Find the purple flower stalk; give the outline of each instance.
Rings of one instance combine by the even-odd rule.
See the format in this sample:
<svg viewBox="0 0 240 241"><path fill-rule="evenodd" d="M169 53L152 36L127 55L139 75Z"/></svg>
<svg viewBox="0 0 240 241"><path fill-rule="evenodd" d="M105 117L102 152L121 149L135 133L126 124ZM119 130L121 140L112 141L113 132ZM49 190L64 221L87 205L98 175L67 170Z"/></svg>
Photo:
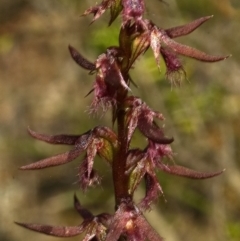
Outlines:
<svg viewBox="0 0 240 241"><path fill-rule="evenodd" d="M102 2L86 10L83 15L93 14L93 22L99 18L106 10L110 10L110 25L121 14L122 22L119 32L119 46L111 46L93 62L84 57L73 47L69 46L70 53L74 61L83 68L96 75L92 89L88 92L93 94L91 109L94 113L101 105L105 111L111 108L113 129L102 126L97 126L83 134L75 135L58 135L54 136L41 134L29 129L29 134L36 139L52 144L71 145L72 149L64 153L51 157L20 167L21 170L36 170L65 164L77 158L80 154L86 153L78 167L79 187L84 191L88 188L99 184L101 180L97 172L94 168L94 161L96 154L107 162L109 167L112 171L112 178L114 186L115 206L115 214L103 213L95 216L88 210L83 207L75 195L74 204L76 210L83 219L82 223L72 227L31 224L15 222L19 225L31 230L49 235L61 237L70 237L84 233L84 241L115 241L119 240L138 241L162 241L163 239L150 225L144 217L143 212L150 209L151 205L163 192L155 172L160 171L175 175L196 179L204 179L213 177L222 173L223 171L210 172L204 173L192 170L172 163L173 153L170 145L174 141L174 137L168 137L164 134L164 130L157 124L156 119L163 121L164 117L160 112L153 110L143 101L138 97L134 96L131 91L131 84L134 83L129 73L136 60L151 47L158 68L160 68L160 57L162 57L166 65L166 77L171 83L180 84L181 79L186 78L186 73L178 56L183 55L203 62L217 62L225 59L230 56L213 56L191 47L178 43L173 39L189 34L213 16L208 16L197 19L185 25L164 29L156 25L150 20L144 18L145 6L144 0L103 0ZM131 149L130 144L136 128L140 131L148 143L144 149L137 148ZM134 193L143 179L145 183L145 195L139 203L134 202Z"/></svg>

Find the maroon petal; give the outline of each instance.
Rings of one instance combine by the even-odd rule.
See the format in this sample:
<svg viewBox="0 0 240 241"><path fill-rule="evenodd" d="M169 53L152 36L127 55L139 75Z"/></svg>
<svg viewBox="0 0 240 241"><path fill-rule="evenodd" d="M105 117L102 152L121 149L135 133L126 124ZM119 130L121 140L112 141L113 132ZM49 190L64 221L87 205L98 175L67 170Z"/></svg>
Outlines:
<svg viewBox="0 0 240 241"><path fill-rule="evenodd" d="M61 165L69 162L73 160L79 156L82 151L81 149L73 149L73 150L51 157L47 158L31 164L20 167L20 170L32 170L41 169L49 167Z"/></svg>
<svg viewBox="0 0 240 241"><path fill-rule="evenodd" d="M191 47L178 43L171 39L163 36L162 40L163 40L164 43L170 47L179 54L196 59L200 61L207 62L215 62L223 60L231 56L217 56L209 55L204 52L203 52Z"/></svg>
<svg viewBox="0 0 240 241"><path fill-rule="evenodd" d="M36 139L49 143L54 144L59 144L74 145L77 140L79 139L80 135L54 135L56 136L50 135L46 135L38 133L32 130L28 127L28 131L30 135Z"/></svg>
<svg viewBox="0 0 240 241"><path fill-rule="evenodd" d="M85 226L87 226L83 224L79 226L65 227L67 226L55 226L36 224L31 224L15 222L18 225L31 230L53 236L60 237L72 237L80 234L85 230Z"/></svg>
<svg viewBox="0 0 240 241"><path fill-rule="evenodd" d="M88 187L97 185L100 183L101 179L97 172L94 169L90 168L90 174L89 172L88 159L86 155L85 158L82 162L79 168L78 176L79 178L79 183L82 190L85 191Z"/></svg>
<svg viewBox="0 0 240 241"><path fill-rule="evenodd" d="M83 219L86 220L86 219L90 219L94 218L93 214L91 212L84 208L82 206L75 193L74 195L74 206L75 208Z"/></svg>
<svg viewBox="0 0 240 241"><path fill-rule="evenodd" d="M221 174L225 171L225 169L217 172L201 172L193 170L190 169L182 166L176 165L169 166L165 165L160 165L160 169L165 172L171 174L186 177L194 179L204 179L211 178L217 176Z"/></svg>
<svg viewBox="0 0 240 241"><path fill-rule="evenodd" d="M192 32L201 25L208 20L214 16L212 15L210 16L208 16L202 17L191 22L187 24L175 27L168 29L165 30L167 34L170 38L174 38L186 35Z"/></svg>
<svg viewBox="0 0 240 241"><path fill-rule="evenodd" d="M71 55L75 62L83 68L91 71L91 72L95 70L96 69L95 64L91 62L86 59L74 48L70 45L69 44L69 48L68 46Z"/></svg>
<svg viewBox="0 0 240 241"><path fill-rule="evenodd" d="M160 144L169 144L173 142L174 140L173 138L169 138L165 137L163 131L158 126L153 123L149 123L144 117L138 119L138 127L142 134L152 141L157 143Z"/></svg>
<svg viewBox="0 0 240 241"><path fill-rule="evenodd" d="M166 71L166 78L173 84L180 86L181 83L183 79L186 79L186 73L184 69L180 60L179 60L177 55L176 52L167 48L162 47L160 51L166 65L167 70Z"/></svg>
<svg viewBox="0 0 240 241"><path fill-rule="evenodd" d="M140 207L144 210L150 209L150 204L157 200L158 197L162 194L163 194L163 191L156 177L155 173L151 171L151 172L145 174L145 179L146 193L144 198L142 199L140 203Z"/></svg>

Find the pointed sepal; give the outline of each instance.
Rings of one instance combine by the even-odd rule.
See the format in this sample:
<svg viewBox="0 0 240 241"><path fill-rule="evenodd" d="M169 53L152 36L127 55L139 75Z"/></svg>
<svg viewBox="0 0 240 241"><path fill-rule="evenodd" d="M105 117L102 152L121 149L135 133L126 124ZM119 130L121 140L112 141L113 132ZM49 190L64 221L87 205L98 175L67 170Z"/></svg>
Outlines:
<svg viewBox="0 0 240 241"><path fill-rule="evenodd" d="M75 193L74 195L74 206L77 211L84 220L91 219L95 218L94 217L94 215L89 211L85 208L83 207L82 206Z"/></svg>
<svg viewBox="0 0 240 241"><path fill-rule="evenodd" d="M78 226L67 227L65 226L56 226L37 224L32 224L16 222L15 223L20 226L31 230L34 231L45 234L58 237L72 237L80 234L84 231L85 227L85 226L84 222L82 225Z"/></svg>
<svg viewBox="0 0 240 241"><path fill-rule="evenodd" d="M31 136L36 139L52 144L61 144L70 145L74 145L76 142L80 137L80 135L63 135L65 134L59 135L47 135L38 133L32 130L28 127L28 131Z"/></svg>
<svg viewBox="0 0 240 241"><path fill-rule="evenodd" d="M206 53L189 46L182 44L178 43L175 41L169 38L167 38L164 36L163 38L162 36L162 41L169 47L175 51L177 53L188 57L193 58L200 61L207 62L216 62L227 59L231 55L225 56L220 56L210 55Z"/></svg>
<svg viewBox="0 0 240 241"><path fill-rule="evenodd" d="M95 64L89 61L80 54L75 48L70 45L69 46L68 45L69 51L74 61L83 68L90 71L91 72L95 71L96 69L96 68Z"/></svg>
<svg viewBox="0 0 240 241"><path fill-rule="evenodd" d="M182 65L182 64L177 55L175 52L168 48L162 47L160 51L166 65L166 78L171 82L169 83L173 84L179 87L182 81L182 80L186 79L186 73Z"/></svg>
<svg viewBox="0 0 240 241"><path fill-rule="evenodd" d="M142 134L150 140L159 144L171 144L174 140L174 138L168 138L164 136L163 130L156 125L157 124L153 122L151 123L147 120L146 116L142 115L141 115L138 120L138 127Z"/></svg>
<svg viewBox="0 0 240 241"><path fill-rule="evenodd" d="M79 149L74 149L72 150L55 156L40 160L40 161L34 163L28 164L30 165L25 165L19 168L21 170L34 170L46 168L56 166L65 164L75 159L80 155L83 150Z"/></svg>
<svg viewBox="0 0 240 241"><path fill-rule="evenodd" d="M208 20L212 18L214 16L212 15L210 16L208 16L202 17L184 25L179 26L171 28L165 30L167 34L170 38L175 38L183 36L189 34L199 27Z"/></svg>
<svg viewBox="0 0 240 241"><path fill-rule="evenodd" d="M182 166L176 165L166 165L162 164L159 169L167 173L184 177L195 179L204 179L211 178L217 176L221 174L225 171L225 169L220 171L214 172L201 172L190 169Z"/></svg>

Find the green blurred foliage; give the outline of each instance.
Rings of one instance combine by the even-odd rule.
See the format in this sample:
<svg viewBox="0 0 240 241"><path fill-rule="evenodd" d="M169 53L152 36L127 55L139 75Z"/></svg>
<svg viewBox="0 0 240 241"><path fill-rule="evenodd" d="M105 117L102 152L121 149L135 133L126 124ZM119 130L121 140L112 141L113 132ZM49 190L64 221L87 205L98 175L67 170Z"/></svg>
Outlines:
<svg viewBox="0 0 240 241"><path fill-rule="evenodd" d="M0 146L1 155L0 176L1 213L0 220L0 239L5 241L40 240L53 240L53 238L24 230L14 225L13 221L33 222L55 224L79 224L81 220L73 209L73 193L77 192L81 202L95 213L113 211L113 201L110 170L99 158L95 163L102 177L102 187L92 189L85 193L80 192L77 183L77 169L81 159L60 167L33 172L21 172L16 169L20 166L68 150L66 147L53 146L34 140L28 136L26 129L28 125L34 130L48 134L71 133L75 134L84 132L98 125L111 126L109 113L89 117L88 110L92 96L84 97L92 87L93 77L77 66L71 59L67 48L68 44L72 45L88 58L94 61L109 45L117 45L120 20L108 28L109 12L105 13L98 21L89 26L92 17L79 18L82 12L96 2L88 0L45 0L39 1L18 0L12 1L2 0L0 4ZM220 63L208 64L198 62L190 59L182 58L187 75L187 80L181 83L180 89L173 86L164 78L165 66L161 61L161 72L157 69L151 49L137 62L131 74L139 89L132 86L133 94L141 97L150 106L162 112L166 118L164 122L166 135L176 138L172 148L176 154L173 162L198 170L209 171L227 168L224 174L216 178L203 181L194 181L171 176L161 173L157 174L165 194L148 215L148 218L157 231L169 241L186 240L216 240L220 241L231 240L240 240L239 226L240 214L240 165L239 160L240 126L240 95L239 64L240 48L239 41L240 5L238 0L205 0L197 1L183 0L179 1L169 0L167 5L158 0L147 1L147 12L146 17L152 19L158 26L168 27L185 23L201 16L215 14L214 18L190 35L177 40L209 53L225 55L231 53L233 57ZM137 132L131 145L144 147L146 143L142 136ZM139 189L136 197L137 201L144 195L143 190Z"/></svg>

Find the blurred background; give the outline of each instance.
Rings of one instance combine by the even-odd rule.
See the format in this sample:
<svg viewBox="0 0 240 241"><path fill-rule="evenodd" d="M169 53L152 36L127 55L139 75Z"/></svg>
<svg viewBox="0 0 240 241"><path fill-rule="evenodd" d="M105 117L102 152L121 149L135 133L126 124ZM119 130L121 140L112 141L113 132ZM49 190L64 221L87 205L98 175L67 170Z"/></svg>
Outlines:
<svg viewBox="0 0 240 241"><path fill-rule="evenodd" d="M51 145L32 139L27 132L27 126L40 133L53 134L80 134L98 125L111 126L109 113L90 116L88 110L93 95L83 98L92 87L94 78L74 63L68 51L68 44L72 45L90 60L94 61L109 45L117 45L118 31L120 23L119 19L110 27L106 27L110 16L108 11L96 22L89 26L92 16L81 18L81 13L97 1L89 0L0 0L0 7L0 233L0 241L23 241L28 240L47 241L60 239L28 231L15 225L13 221L42 223L56 225L77 225L82 221L73 208L73 196L75 191L82 204L96 214L103 212L113 212L114 200L112 193L111 174L105 163L98 159L95 163L102 177L102 187L91 189L85 193L81 192L77 183L77 169L81 158L62 166L36 171L19 171L17 167L66 151L68 147ZM150 49L135 65L131 75L140 88L131 87L134 95L141 96L148 105L162 112L166 118L165 125L165 134L174 137L173 147L175 163L201 171L215 171L227 168L221 176L201 181L181 178L160 173L158 175L164 194L146 215L149 221L167 241L201 241L211 241L240 240L240 78L240 30L240 0L203 0L199 1L183 0L165 0L166 4L158 0L147 1L146 18L152 19L157 25L166 28L187 23L199 17L213 14L214 18L210 20L189 36L180 38L177 41L197 48L210 54L221 55L233 54L231 58L218 63L208 64L182 57L188 79L182 83L180 88L172 86L164 77L165 65L161 64L161 74L157 68ZM145 146L145 140L136 132L132 146ZM145 194L140 187L136 195L137 201ZM68 240L81 240L80 236Z"/></svg>

